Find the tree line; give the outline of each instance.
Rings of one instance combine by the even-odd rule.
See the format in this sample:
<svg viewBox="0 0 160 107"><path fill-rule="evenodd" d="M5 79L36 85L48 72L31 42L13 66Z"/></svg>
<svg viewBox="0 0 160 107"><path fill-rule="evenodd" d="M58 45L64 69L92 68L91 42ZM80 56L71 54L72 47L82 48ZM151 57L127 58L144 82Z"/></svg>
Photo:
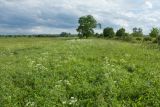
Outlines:
<svg viewBox="0 0 160 107"><path fill-rule="evenodd" d="M126 32L125 28L121 28L119 29L115 32L113 28L111 27L107 27L103 29L103 33L101 34L97 34L99 33L94 34L94 28L96 28L98 24L98 28L100 26L101 29L101 26L92 15L87 15L85 16L80 17L78 22L79 24L78 28L77 29L78 34L79 38L87 38L91 36L103 37L108 38L116 38L114 37L121 39L129 39L131 37L144 37L144 40L148 41L152 39L152 38L156 38L157 43L160 39L160 30L158 28L154 27L151 30L148 36L145 36L143 33L143 29L141 28L136 28L138 27L133 28L133 32L131 33ZM138 41L138 38L137 39Z"/></svg>
<svg viewBox="0 0 160 107"><path fill-rule="evenodd" d="M37 34L23 35L25 34L21 35L23 34L15 35L17 34L12 35L14 34L10 34L6 35L8 34L2 35L1 33L0 37L16 37L14 38L19 37L73 37L78 36L76 34L66 33L68 32L63 32L59 34Z"/></svg>
<svg viewBox="0 0 160 107"><path fill-rule="evenodd" d="M98 27L100 29L102 28L100 23L97 22L95 18L91 15L88 15L80 17L78 21L79 25L77 29L78 35L77 34L73 34L65 32L63 32L59 34L39 34L23 35L0 35L0 37L74 37L78 36L80 38L87 38L92 36L100 38L114 38L123 40L127 40L128 41L132 39L132 37L136 37L137 40L141 40L143 37L143 40L147 41L151 41L154 37L155 40L153 42L157 43L157 41L160 45L160 31L157 27L153 27L150 32L147 36L143 34L143 30L142 28L138 28L136 27L132 29L132 33L128 33L125 28L121 28L116 31L111 27L107 27L103 29L103 33L99 34L94 32L94 29Z"/></svg>

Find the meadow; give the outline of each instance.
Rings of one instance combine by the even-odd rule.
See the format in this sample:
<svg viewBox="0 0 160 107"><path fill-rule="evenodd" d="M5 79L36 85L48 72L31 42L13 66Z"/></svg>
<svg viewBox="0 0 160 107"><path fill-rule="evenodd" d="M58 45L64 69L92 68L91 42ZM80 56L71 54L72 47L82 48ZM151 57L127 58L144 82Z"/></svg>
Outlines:
<svg viewBox="0 0 160 107"><path fill-rule="evenodd" d="M112 40L96 39L53 38L36 38L0 38L0 106L3 107L160 107L160 51L158 47L153 48L152 46L142 43L129 43L121 41Z"/></svg>

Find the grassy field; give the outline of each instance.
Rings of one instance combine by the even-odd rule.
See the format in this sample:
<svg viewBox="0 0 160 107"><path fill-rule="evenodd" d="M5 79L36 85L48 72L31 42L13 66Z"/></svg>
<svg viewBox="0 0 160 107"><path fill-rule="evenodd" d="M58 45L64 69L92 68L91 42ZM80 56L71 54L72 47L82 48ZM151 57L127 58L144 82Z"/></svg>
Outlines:
<svg viewBox="0 0 160 107"><path fill-rule="evenodd" d="M95 39L78 40L73 39L47 38L0 38L0 106L3 107L108 107L160 107L160 52L157 48L153 49L143 44L130 43L111 40Z"/></svg>

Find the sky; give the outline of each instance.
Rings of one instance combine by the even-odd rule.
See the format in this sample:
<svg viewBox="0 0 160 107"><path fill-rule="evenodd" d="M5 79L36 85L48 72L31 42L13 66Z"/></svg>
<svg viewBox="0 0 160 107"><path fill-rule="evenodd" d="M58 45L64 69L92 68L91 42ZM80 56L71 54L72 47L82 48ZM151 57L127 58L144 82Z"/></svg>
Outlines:
<svg viewBox="0 0 160 107"><path fill-rule="evenodd" d="M55 34L65 32L76 33L76 29L78 25L78 18L82 16L89 15L93 15L97 21L102 24L102 29L96 29L95 32L102 32L104 27L112 27L116 30L122 27L126 28L127 32L132 32L133 27L142 27L145 34L149 33L152 27L160 27L160 22L159 24L160 16L160 5L159 0L0 0L0 34Z"/></svg>

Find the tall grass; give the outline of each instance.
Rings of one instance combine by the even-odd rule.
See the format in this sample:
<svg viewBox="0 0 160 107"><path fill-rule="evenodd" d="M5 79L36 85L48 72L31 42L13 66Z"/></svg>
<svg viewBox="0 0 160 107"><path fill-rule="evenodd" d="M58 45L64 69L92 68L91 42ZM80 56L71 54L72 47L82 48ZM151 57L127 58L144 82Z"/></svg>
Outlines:
<svg viewBox="0 0 160 107"><path fill-rule="evenodd" d="M159 74L160 66L160 52L156 49L149 49L143 45L110 40L94 39L81 40L77 39L69 40L56 38L0 38L0 101L0 105L3 107L64 107L105 107L110 106L117 107L121 106L126 107L130 106L159 107L160 105L160 72Z"/></svg>

